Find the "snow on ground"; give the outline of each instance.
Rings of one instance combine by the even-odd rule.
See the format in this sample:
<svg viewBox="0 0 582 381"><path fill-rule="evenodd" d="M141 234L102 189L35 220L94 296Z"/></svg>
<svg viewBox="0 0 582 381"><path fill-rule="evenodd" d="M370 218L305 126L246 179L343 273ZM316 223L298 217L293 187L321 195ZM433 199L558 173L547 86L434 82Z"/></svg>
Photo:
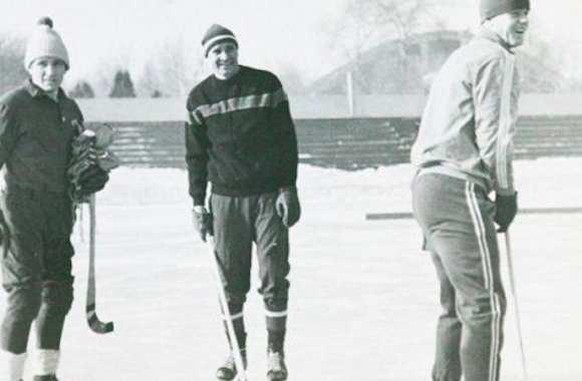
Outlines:
<svg viewBox="0 0 582 381"><path fill-rule="evenodd" d="M413 220L385 221L365 221L365 213L410 211L410 165L350 172L304 166L300 168L300 193L304 213L300 224L292 230L292 281L287 355L291 381L416 381L429 379L434 342L434 328L438 311L436 278L429 258L420 251L420 232ZM60 375L63 381L161 381L212 380L215 368L224 358L226 345L219 319L214 279L207 248L195 238L191 224L186 172L181 170L120 168L114 172L108 188L98 196L97 311L102 320L115 320L116 332L101 337L89 331L84 316L87 264L88 212L74 235L75 247L76 301L66 326ZM511 231L530 381L582 380L581 344L582 240L579 234L582 215L520 215ZM546 159L516 163L517 183L522 207L582 206L579 196L582 173L582 159ZM246 309L251 380L265 380L265 334L261 300L253 288ZM502 380L517 380L520 372L514 315L511 309L505 324L506 338L503 354ZM0 298L0 309L4 308L6 298ZM0 374L5 374L4 364L0 364Z"/></svg>

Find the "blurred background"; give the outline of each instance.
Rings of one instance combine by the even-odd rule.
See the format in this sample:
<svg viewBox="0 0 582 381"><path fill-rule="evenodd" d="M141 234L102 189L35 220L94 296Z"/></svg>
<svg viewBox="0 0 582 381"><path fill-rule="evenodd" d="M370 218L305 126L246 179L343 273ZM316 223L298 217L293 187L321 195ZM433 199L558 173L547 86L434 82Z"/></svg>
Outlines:
<svg viewBox="0 0 582 381"><path fill-rule="evenodd" d="M56 30L62 35L69 49L72 64L64 86L76 97L183 97L195 83L206 75L199 43L205 31L213 23L220 23L232 29L240 40L240 62L274 71L280 76L290 94L338 94L346 91L345 73L351 72L355 94L394 94L422 92L427 80L453 49L469 39L479 25L477 0L308 0L282 1L256 0L244 2L232 0L138 0L120 2L112 0L56 1L27 0L18 2L5 1L0 14L0 93L19 83L25 75L21 64L25 38L39 17L47 15L53 18ZM519 52L526 92L582 92L582 35L578 25L582 4L575 0L533 1L528 42Z"/></svg>

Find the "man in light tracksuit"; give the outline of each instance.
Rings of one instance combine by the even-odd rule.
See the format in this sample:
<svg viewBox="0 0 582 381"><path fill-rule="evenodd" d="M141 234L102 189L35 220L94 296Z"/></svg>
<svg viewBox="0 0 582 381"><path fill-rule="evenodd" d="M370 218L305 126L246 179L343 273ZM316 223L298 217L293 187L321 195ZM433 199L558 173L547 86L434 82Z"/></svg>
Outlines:
<svg viewBox="0 0 582 381"><path fill-rule="evenodd" d="M422 229L435 266L440 284L440 300L443 310L438 320L436 354L432 375L433 381L458 381L464 376L464 381L494 381L499 379L500 352L503 338L502 327L506 304L499 268L499 252L494 221L499 227L498 231L506 231L517 212L517 193L514 188L512 170L512 140L515 132L519 86L513 49L523 43L528 24L529 0L480 0L482 28L473 40L453 53L435 78L422 119L418 136L412 150L412 162L419 169L413 183L413 202L414 214ZM495 202L489 199L490 192L495 192Z"/></svg>

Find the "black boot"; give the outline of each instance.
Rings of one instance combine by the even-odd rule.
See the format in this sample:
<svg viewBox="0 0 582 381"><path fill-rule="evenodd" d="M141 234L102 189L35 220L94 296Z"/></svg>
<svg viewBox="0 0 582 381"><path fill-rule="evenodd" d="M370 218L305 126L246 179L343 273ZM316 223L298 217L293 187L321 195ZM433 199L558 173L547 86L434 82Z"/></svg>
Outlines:
<svg viewBox="0 0 582 381"><path fill-rule="evenodd" d="M283 381L287 380L288 374L284 356L284 347L285 331L269 331L268 334L267 367L267 379L270 381Z"/></svg>
<svg viewBox="0 0 582 381"><path fill-rule="evenodd" d="M230 353L224 364L217 369L216 375L217 379L221 381L229 381L234 379L237 375L237 369L236 364L233 353ZM246 349L242 348L240 351L243 362L244 367L246 370L247 364Z"/></svg>
<svg viewBox="0 0 582 381"><path fill-rule="evenodd" d="M58 381L58 380L55 375L44 375L38 376L34 376L33 381Z"/></svg>
<svg viewBox="0 0 582 381"><path fill-rule="evenodd" d="M224 364L217 369L216 376L218 380L224 381L228 381L232 380L236 377L237 373L236 363L234 358L234 354L231 348L231 352L227 358ZM237 333L237 339L239 346L244 368L246 369L247 365L246 346L246 333ZM229 339L230 345L232 349L233 344Z"/></svg>

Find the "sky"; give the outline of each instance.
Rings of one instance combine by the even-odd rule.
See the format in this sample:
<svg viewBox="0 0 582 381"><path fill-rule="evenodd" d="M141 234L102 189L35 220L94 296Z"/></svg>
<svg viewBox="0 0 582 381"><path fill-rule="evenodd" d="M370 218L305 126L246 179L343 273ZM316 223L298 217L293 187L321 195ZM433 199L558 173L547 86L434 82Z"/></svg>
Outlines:
<svg viewBox="0 0 582 381"><path fill-rule="evenodd" d="M308 82L331 71L345 60L345 56L332 45L329 31L339 19L347 0L162 0L55 0L51 1L33 0L8 1L0 0L0 32L18 33L26 37L38 18L47 15L53 18L56 30L61 34L68 47L72 65L68 76L73 78L94 77L101 67L126 65L134 77L141 72L146 61L168 41L181 41L192 55L199 54L200 42L205 30L213 23L220 23L234 30L240 44L240 62L276 71L291 68L300 73L304 81ZM568 54L563 63L565 69L582 72L582 30L578 25L582 9L580 0L532 0L532 29L553 46ZM465 0L442 0L443 4L449 2L465 5L446 11L450 27L457 29L470 29L477 24L477 7Z"/></svg>

